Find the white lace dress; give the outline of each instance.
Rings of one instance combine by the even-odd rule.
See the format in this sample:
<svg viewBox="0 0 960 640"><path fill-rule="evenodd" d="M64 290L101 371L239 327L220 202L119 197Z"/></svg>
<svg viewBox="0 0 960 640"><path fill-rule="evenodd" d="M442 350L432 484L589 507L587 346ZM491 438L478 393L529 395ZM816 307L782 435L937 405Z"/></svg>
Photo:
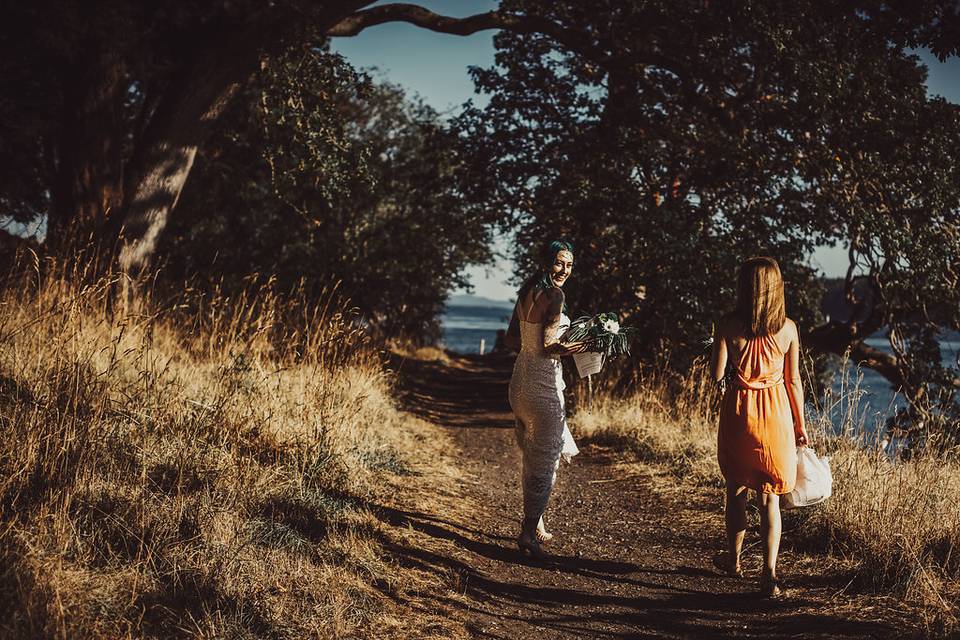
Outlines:
<svg viewBox="0 0 960 640"><path fill-rule="evenodd" d="M520 321L521 349L515 363L509 389L509 401L515 415L517 441L522 450L522 478L524 513L526 518L539 518L545 511L555 479L561 456L568 461L579 452L566 421L563 391L565 387L562 376L562 366L559 358L544 354L544 324ZM569 319L562 313L558 336L569 326Z"/></svg>

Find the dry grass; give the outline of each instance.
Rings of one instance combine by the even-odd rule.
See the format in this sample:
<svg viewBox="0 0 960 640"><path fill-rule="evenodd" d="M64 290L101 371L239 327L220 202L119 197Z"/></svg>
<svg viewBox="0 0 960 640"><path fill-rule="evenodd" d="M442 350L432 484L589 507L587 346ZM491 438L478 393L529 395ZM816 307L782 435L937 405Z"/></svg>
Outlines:
<svg viewBox="0 0 960 640"><path fill-rule="evenodd" d="M892 593L909 609L923 631L933 638L960 632L960 455L954 451L892 458L866 440L866 418L856 401L862 393L857 377L847 375L841 396L821 398L808 419L819 452L830 453L835 495L823 505L787 513L788 542L799 551L826 553L845 560L844 565L854 567L851 585L878 593ZM682 379L654 371L641 377L634 395L618 398L602 394L588 402L583 400L573 422L577 436L626 450L692 487L719 487L723 484L716 461L716 397L701 366ZM833 419L839 419L841 435L834 435Z"/></svg>
<svg viewBox="0 0 960 640"><path fill-rule="evenodd" d="M425 362L435 362L445 364L449 364L452 362L450 357L446 351L440 347L429 345L417 345L407 341L392 340L387 345L389 352L397 356Z"/></svg>
<svg viewBox="0 0 960 640"><path fill-rule="evenodd" d="M720 486L722 480L715 460L716 424L715 396L702 367L698 366L693 374L680 378L665 369L651 369L640 374L633 394L623 397L600 393L591 399L579 397L573 422L578 437L630 452L640 460L660 465L668 472L695 484Z"/></svg>
<svg viewBox="0 0 960 640"><path fill-rule="evenodd" d="M349 314L331 297L328 305L310 306L297 297L279 297L267 286L234 299L183 292L167 302L146 299L135 314L108 308L115 282L39 263L6 281L0 299L0 637L244 637L255 638L376 636L383 637L450 637L462 631L451 622L403 615L402 603L408 580L424 579L396 566L384 552L385 529L370 506L397 479L413 473L409 454L417 445L407 418L394 407L382 365Z"/></svg>

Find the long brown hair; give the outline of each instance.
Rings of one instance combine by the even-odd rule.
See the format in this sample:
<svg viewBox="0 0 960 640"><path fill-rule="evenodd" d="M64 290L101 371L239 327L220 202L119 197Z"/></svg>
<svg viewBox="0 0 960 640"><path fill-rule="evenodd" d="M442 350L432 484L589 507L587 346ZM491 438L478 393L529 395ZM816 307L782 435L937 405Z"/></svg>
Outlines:
<svg viewBox="0 0 960 640"><path fill-rule="evenodd" d="M784 296L784 287L781 272L777 261L770 257L761 256L748 259L741 266L738 279L737 313L749 336L763 336L775 334L784 326L786 320Z"/></svg>

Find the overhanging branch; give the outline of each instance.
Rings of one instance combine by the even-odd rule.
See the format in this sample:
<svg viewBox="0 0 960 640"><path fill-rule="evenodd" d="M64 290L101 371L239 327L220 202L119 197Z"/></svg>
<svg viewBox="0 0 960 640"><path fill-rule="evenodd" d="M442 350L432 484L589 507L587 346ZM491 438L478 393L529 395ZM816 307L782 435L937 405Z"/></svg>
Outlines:
<svg viewBox="0 0 960 640"><path fill-rule="evenodd" d="M679 76L683 70L681 66L659 52L651 51L637 53L626 59L615 58L577 31L565 28L550 20L540 16L511 14L499 11L493 11L460 18L454 18L438 14L419 6L406 3L392 3L355 12L343 19L327 31L327 35L333 37L352 37L370 27L391 22L404 22L436 32L465 36L486 30L501 29L519 33L540 33L553 39L566 48L604 67L627 64L650 65L661 67Z"/></svg>
<svg viewBox="0 0 960 640"><path fill-rule="evenodd" d="M899 361L896 356L866 344L864 340L873 332L861 332L857 323L830 322L815 328L801 336L804 345L819 351L842 356L847 355L857 364L872 369L887 379L894 388L902 389L905 383L899 365Z"/></svg>
<svg viewBox="0 0 960 640"><path fill-rule="evenodd" d="M346 17L327 31L327 35L333 37L352 37L369 27L391 22L406 22L425 29L454 35L465 36L481 31L495 29L505 29L521 33L544 33L564 43L574 44L578 47L583 45L582 38L579 34L564 28L549 20L534 16L522 16L495 11L478 14L462 18L454 18L438 14L419 6L405 3L393 3L356 12Z"/></svg>
<svg viewBox="0 0 960 640"><path fill-rule="evenodd" d="M880 374L896 389L909 392L907 382L903 376L900 358L895 354L886 352L866 343L865 339L875 332L873 328L864 329L861 323L830 322L803 333L801 337L804 345L818 351L848 357L857 365L869 368ZM960 389L960 378L955 378L946 382L954 388Z"/></svg>

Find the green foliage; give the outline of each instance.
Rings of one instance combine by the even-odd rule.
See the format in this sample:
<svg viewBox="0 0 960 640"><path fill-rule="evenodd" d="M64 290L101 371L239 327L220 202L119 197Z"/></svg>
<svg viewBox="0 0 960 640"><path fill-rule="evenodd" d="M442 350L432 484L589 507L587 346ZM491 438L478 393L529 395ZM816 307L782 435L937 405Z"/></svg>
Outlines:
<svg viewBox="0 0 960 640"><path fill-rule="evenodd" d="M464 265L486 258L487 223L495 218L518 233L520 274L531 272L541 240L564 235L577 240L577 268L592 277L570 281L571 299L584 310L617 306L641 335L633 359L665 358L681 368L703 353L713 319L730 304L734 271L743 257L764 252L778 257L788 284L789 313L808 329L817 321L821 282L808 257L818 244L847 243L851 248L849 298L859 305L847 346L886 327L895 356L891 377L932 422L953 420L958 373L938 361L937 332L960 326L957 142L959 125L956 107L924 97L925 70L902 47L927 45L939 56L958 54L960 11L956 0L805 0L789 3L694 0L590 3L504 0L502 14L562 28L570 50L544 35L500 33L496 68L473 71L479 88L493 95L487 108L468 110L450 129L433 112L388 86L374 84L322 50L303 48L325 38L317 32L358 8L345 3L257 2L99 3L95 12L78 0L42 0L6 6L0 45L0 159L0 217L21 223L46 219L51 235L103 236L114 246L135 194L176 138L201 148L165 246L171 275L221 277L229 289L256 273L271 274L290 288L304 278L307 291L340 279L347 294L384 332L427 336L436 330L436 313ZM214 87L205 109L184 109L205 87ZM238 83L240 95L222 117L212 114ZM181 153L175 163L186 176L190 166ZM219 118L217 134L208 140L209 124ZM251 74L258 59L268 61L259 74ZM173 203L178 188L162 190Z"/></svg>
<svg viewBox="0 0 960 640"><path fill-rule="evenodd" d="M960 55L960 3L956 0L861 0L851 4L851 8L861 11L871 19L872 26L877 32L884 33L891 40L912 47L928 47L939 59L943 60L950 56Z"/></svg>
<svg viewBox="0 0 960 640"><path fill-rule="evenodd" d="M222 277L228 288L238 287L253 274L274 274L282 288L302 280L317 289L335 282L375 326L388 335L427 339L437 336L439 314L448 290L464 284L462 268L487 259L488 228L481 217L470 215L455 189L456 141L435 112L394 85L372 82L338 57L319 49L294 49L268 62L259 78L242 94L201 156L184 194L164 252L173 277Z"/></svg>
<svg viewBox="0 0 960 640"><path fill-rule="evenodd" d="M568 237L577 245L576 272L567 286L573 306L585 311L614 306L624 313L623 322L640 329L635 358L665 357L681 368L703 353L714 321L732 306L736 268L745 257L764 253L779 259L787 286L788 313L808 330L819 320L820 278L809 257L819 244L853 243L853 276L862 278L874 293L869 331L892 329L899 366L908 387L937 397L940 415L950 415L954 390L945 383L958 373L942 369L933 338L938 329L960 327L960 289L956 265L960 259L960 177L956 173L960 120L955 106L925 98L925 68L877 28L877 18L840 2L765 3L655 2L594 6L521 0L508 3L514 11L538 13L589 35L590 56L574 55L543 36L500 33L496 67L472 70L478 89L492 95L488 107L469 109L459 120L466 157L474 160L462 178L471 198L505 214L502 223L517 227L519 276L533 270L538 248L549 237Z"/></svg>
<svg viewBox="0 0 960 640"><path fill-rule="evenodd" d="M611 311L591 316L583 316L572 321L571 326L564 337L564 341L573 343L584 341L588 342L590 351L602 352L607 358L630 354L630 341L636 337L636 329L619 326L619 316Z"/></svg>

